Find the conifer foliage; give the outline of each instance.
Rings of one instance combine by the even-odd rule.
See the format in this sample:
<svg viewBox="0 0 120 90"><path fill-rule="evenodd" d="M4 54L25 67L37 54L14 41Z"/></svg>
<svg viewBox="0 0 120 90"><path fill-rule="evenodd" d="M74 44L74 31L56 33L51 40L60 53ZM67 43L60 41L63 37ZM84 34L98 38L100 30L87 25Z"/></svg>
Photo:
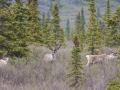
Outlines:
<svg viewBox="0 0 120 90"><path fill-rule="evenodd" d="M1 0L0 3L0 57L6 55L8 52L7 46L8 47L5 43L7 41L7 37L5 33L7 33L7 31L8 27L12 24L10 24L11 18L12 14L11 16L12 13L9 11L8 10L9 6L8 8L8 0Z"/></svg>
<svg viewBox="0 0 120 90"><path fill-rule="evenodd" d="M49 46L52 46L56 48L61 46L64 42L64 33L63 28L60 27L60 23L61 19L60 21L59 10L58 4L59 3L55 2L54 7L52 13L52 19L51 19L49 27L48 27L50 31L49 30L50 34L48 38L48 42Z"/></svg>
<svg viewBox="0 0 120 90"><path fill-rule="evenodd" d="M13 33L14 38L12 39L15 39L14 45L17 45L11 50L13 51L13 55L17 56L18 57L26 56L29 52L30 51L28 47L28 40L29 36L28 31L28 21L27 23L28 19L29 11L27 7L25 7L22 1L23 0L16 0L16 3L14 4L10 7L15 16L14 15L12 23L13 27L11 30L15 33ZM10 44L10 43L11 42L7 43Z"/></svg>
<svg viewBox="0 0 120 90"><path fill-rule="evenodd" d="M83 44L84 44L84 37L86 37L84 36L84 20L83 20L83 16L81 17L81 15L80 12L77 14L77 16L76 16L76 21L75 21L75 31L74 31L75 36L77 35L79 42L82 43L80 44L81 51L83 49ZM83 15L83 14L82 15Z"/></svg>
<svg viewBox="0 0 120 90"><path fill-rule="evenodd" d="M70 65L69 64L71 71L70 69L70 73L67 74L67 83L68 83L70 87L75 87L75 90L80 90L78 89L79 85L83 85L85 80L84 78L83 65L81 62L81 56L79 54L81 51L79 47L79 42L77 36L75 36L74 41L74 46L71 54L71 58Z"/></svg>
<svg viewBox="0 0 120 90"><path fill-rule="evenodd" d="M105 31L104 29L105 33L105 46L110 47L112 47L118 45L117 39L118 33L119 35L118 30L119 22L120 12L120 8L118 8L114 14L111 14L110 5L110 0L107 1L106 13L104 17L103 18L103 19L105 23Z"/></svg>
<svg viewBox="0 0 120 90"><path fill-rule="evenodd" d="M67 39L70 40L70 24L69 19L67 19L66 28L66 33L65 31Z"/></svg>
<svg viewBox="0 0 120 90"><path fill-rule="evenodd" d="M31 43L35 45L43 45L43 41L42 36L43 33L41 27L40 16L39 18L40 11L38 9L38 1L36 0L31 0L29 7L29 14L30 12L29 19L29 23L28 24L29 28L29 32L31 37L28 38L31 39Z"/></svg>
<svg viewBox="0 0 120 90"><path fill-rule="evenodd" d="M50 37L51 24L50 23L50 17L48 16L46 17L45 18L45 19L43 31L43 37L42 37L44 42L43 42L45 46L47 46L49 42L50 42L48 38Z"/></svg>
<svg viewBox="0 0 120 90"><path fill-rule="evenodd" d="M84 9L82 5L81 14L81 22L83 33L84 35L85 29L85 24L86 24L85 20Z"/></svg>
<svg viewBox="0 0 120 90"><path fill-rule="evenodd" d="M110 2L110 0L107 0L106 8L105 15L104 14L103 18L105 25L104 34L105 32L104 40L105 38L105 46L111 46L110 42L111 44L111 42L110 38L111 40L110 35L111 37L111 28L109 24L109 23L111 16Z"/></svg>
<svg viewBox="0 0 120 90"><path fill-rule="evenodd" d="M111 28L108 34L109 36L108 35L109 39L107 40L111 40L109 42L109 46L120 46L120 30L119 32L118 28L120 24L120 6L116 11L111 17L108 23L108 24Z"/></svg>
<svg viewBox="0 0 120 90"><path fill-rule="evenodd" d="M110 21L109 20L109 25L113 28L112 35L113 33L112 38L114 35L114 38L116 42L112 41L114 42L110 45L114 44L112 45L117 45L118 47L118 53L120 56L120 33L118 29L119 24L120 22L119 23L120 15L120 6L113 15ZM118 79L117 80L113 80L109 82L107 86L107 90L120 90L120 73L118 73L117 77L118 75Z"/></svg>
<svg viewBox="0 0 120 90"><path fill-rule="evenodd" d="M95 5L95 1L93 0L91 0L89 4L90 7L89 8L90 13L89 22L87 26L88 31L87 29L86 34L86 40L87 44L86 42L87 46L87 50L90 51L91 54L97 54L98 53L97 49L99 49L100 50L102 46L102 36L100 31L100 27L96 21L96 17L95 12L96 12Z"/></svg>
<svg viewBox="0 0 120 90"><path fill-rule="evenodd" d="M112 81L107 85L107 89L105 90L120 90L120 79L117 81L114 80Z"/></svg>
<svg viewBox="0 0 120 90"><path fill-rule="evenodd" d="M6 9L2 8L2 14L1 12L0 16L2 16L1 27L2 25L0 36L1 40L0 41L1 42L0 45L0 56L8 55L9 56L13 56L20 57L27 56L30 51L28 47L26 46L28 46L28 42L26 41L28 41L27 37L29 36L27 33L27 24L28 16L27 18L28 13L28 9L24 6L21 0L16 0L16 3L10 6L10 10L8 9L4 10Z"/></svg>
<svg viewBox="0 0 120 90"><path fill-rule="evenodd" d="M99 20L102 16L100 13L99 7L98 6L96 14L97 18L97 21L99 21Z"/></svg>

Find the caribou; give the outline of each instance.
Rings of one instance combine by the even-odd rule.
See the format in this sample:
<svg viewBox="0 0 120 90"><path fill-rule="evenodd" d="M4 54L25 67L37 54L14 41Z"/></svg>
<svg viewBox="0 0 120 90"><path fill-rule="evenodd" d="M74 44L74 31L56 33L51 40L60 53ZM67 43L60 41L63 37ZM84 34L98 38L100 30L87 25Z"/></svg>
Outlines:
<svg viewBox="0 0 120 90"><path fill-rule="evenodd" d="M57 48L56 46L54 50L48 43L48 45L49 49L53 52L50 53L45 55L43 59L44 59L45 62L52 62L56 60L56 54L57 50L62 46L60 44Z"/></svg>
<svg viewBox="0 0 120 90"><path fill-rule="evenodd" d="M52 62L56 60L56 54L53 52L49 53L51 54L46 54L44 57L44 61L47 62Z"/></svg>
<svg viewBox="0 0 120 90"><path fill-rule="evenodd" d="M9 59L9 57L5 57L2 59L0 59L0 67L5 67L3 66L7 65L7 63Z"/></svg>
<svg viewBox="0 0 120 90"><path fill-rule="evenodd" d="M113 52L109 55L104 54L98 55L86 55L86 57L88 61L86 65L86 66L90 66L92 64L99 63L103 63L105 61L113 60L114 59L118 59L119 57L118 58L117 53L113 53Z"/></svg>

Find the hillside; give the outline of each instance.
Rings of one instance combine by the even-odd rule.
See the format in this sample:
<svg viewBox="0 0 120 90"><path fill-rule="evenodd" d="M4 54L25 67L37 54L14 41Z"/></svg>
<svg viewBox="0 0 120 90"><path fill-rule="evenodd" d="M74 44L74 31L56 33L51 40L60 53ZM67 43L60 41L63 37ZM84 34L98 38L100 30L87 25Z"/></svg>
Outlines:
<svg viewBox="0 0 120 90"><path fill-rule="evenodd" d="M81 7L83 6L85 15L86 22L87 22L89 17L89 13L88 8L89 8L88 4L88 0L82 0L82 1L81 5L79 2L76 6L75 1L76 0L60 0L60 3L61 7L59 8L60 10L61 26L65 28L66 26L65 27L66 23L67 18L68 19L70 20L71 28L73 27L76 14L81 11ZM38 4L41 14L44 12L47 13L49 10L50 4L50 0L38 0L39 2L39 6ZM96 2L96 8L100 7L99 8L100 12L102 15L105 13L106 4L106 0L95 0ZM114 12L118 7L120 3L120 1L118 0L111 0L111 11ZM56 0L53 0L53 4L54 2Z"/></svg>

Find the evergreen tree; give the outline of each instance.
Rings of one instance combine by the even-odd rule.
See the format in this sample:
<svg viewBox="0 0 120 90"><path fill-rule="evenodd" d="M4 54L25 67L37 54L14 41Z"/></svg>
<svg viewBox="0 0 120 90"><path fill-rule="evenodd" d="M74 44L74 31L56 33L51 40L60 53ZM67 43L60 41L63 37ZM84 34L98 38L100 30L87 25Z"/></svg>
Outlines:
<svg viewBox="0 0 120 90"><path fill-rule="evenodd" d="M78 89L79 85L83 85L85 80L84 78L83 65L81 61L81 55L79 54L81 51L79 47L79 44L77 36L75 36L74 41L74 45L76 46L74 46L72 51L70 65L69 64L70 68L70 73L67 74L67 83L68 83L70 87L75 87L75 90L80 90Z"/></svg>
<svg viewBox="0 0 120 90"><path fill-rule="evenodd" d="M13 56L20 57L27 56L29 54L30 50L28 47L28 35L29 37L27 29L28 27L27 28L28 17L27 17L29 13L27 8L23 5L21 1L20 0L18 1L14 4L9 7L10 9L7 10L7 9L2 10L2 13L0 13L0 18L2 15L2 22L0 22L1 25L0 26L5 26L1 28L0 35L1 40L0 41L1 42L0 45L0 56L4 56L5 55L13 57Z"/></svg>
<svg viewBox="0 0 120 90"><path fill-rule="evenodd" d="M120 6L113 15L112 17L108 24L110 26L112 27L113 31L112 33L113 33L113 35L112 34L110 38L112 37L114 37L114 40L113 41L114 43L113 43L115 45L117 44L118 45L118 53L120 55L120 31L116 29L118 29L118 27L120 23L119 18L120 18ZM118 76L118 79L117 80L113 80L109 82L107 86L107 90L120 90L120 73L119 72L117 76ZM114 41L114 40L116 40ZM113 39L113 38L112 38ZM116 41L116 42L115 41Z"/></svg>
<svg viewBox="0 0 120 90"><path fill-rule="evenodd" d="M6 37L4 33L8 32L7 31L7 27L8 27L7 23L9 24L11 23L8 23L10 20L11 16L9 15L13 14L8 10L9 8L8 0L1 0L0 3L0 44L1 42L0 47L0 57L1 57L8 54L8 50L6 49L7 45L4 44L6 40L7 37Z"/></svg>
<svg viewBox="0 0 120 90"><path fill-rule="evenodd" d="M79 32L77 33L80 44L80 49L83 50L84 40L85 36L84 31L83 27L84 29L84 24L83 26L84 22L83 17L84 19L84 16L80 16L80 13L78 13L78 17L81 17L79 18L80 22L78 22L79 24L79 30L78 28ZM83 14L82 13L82 15L83 15ZM83 21L82 21L82 20L83 20Z"/></svg>
<svg viewBox="0 0 120 90"><path fill-rule="evenodd" d="M120 19L120 6L116 11L111 17L108 23L108 26L112 29L109 30L108 34L107 34L109 38L107 39L111 41L108 42L109 45L107 46L111 46L110 47L118 45L119 47L120 43L119 37L120 33L120 30L119 32L118 28L120 24L119 17Z"/></svg>
<svg viewBox="0 0 120 90"><path fill-rule="evenodd" d="M97 18L97 22L99 22L99 18L103 17L102 16L100 13L99 8L98 6L96 14Z"/></svg>
<svg viewBox="0 0 120 90"><path fill-rule="evenodd" d="M97 49L99 49L100 50L102 46L103 42L102 44L102 36L100 32L100 28L97 22L96 23L96 18L95 11L96 13L95 5L95 1L93 0L91 0L89 4L90 7L89 8L90 13L89 22L87 26L88 31L87 29L86 34L86 38L87 46L88 52L89 50L91 54L97 54L98 53Z"/></svg>
<svg viewBox="0 0 120 90"><path fill-rule="evenodd" d="M28 0L28 7L32 1L33 0Z"/></svg>
<svg viewBox="0 0 120 90"><path fill-rule="evenodd" d="M106 28L105 32L107 33L107 29L109 28L108 24L109 20L111 17L110 2L110 0L107 0L106 8L105 15L104 14L103 18L105 25L105 30Z"/></svg>
<svg viewBox="0 0 120 90"><path fill-rule="evenodd" d="M104 37L105 34L104 29L105 27L104 27L104 22L102 20L97 21L98 24L100 28L100 32L102 33L103 36ZM104 38L103 39L104 39Z"/></svg>
<svg viewBox="0 0 120 90"><path fill-rule="evenodd" d="M72 40L74 38L74 34L75 30L73 27L70 32L72 32L70 34Z"/></svg>
<svg viewBox="0 0 120 90"><path fill-rule="evenodd" d="M118 45L117 38L116 36L120 33L118 33L119 21L120 13L120 9L119 7L113 15L109 15L109 13L107 17L108 17L108 18L105 24L106 25L105 29L106 31L105 42L106 46L111 47ZM108 10L109 12L109 9ZM105 18L105 20L106 20L106 19Z"/></svg>
<svg viewBox="0 0 120 90"><path fill-rule="evenodd" d="M110 5L110 0L107 0L107 2L105 14L103 18L106 24L106 28L108 25L107 24L110 18L111 18L111 14Z"/></svg>
<svg viewBox="0 0 120 90"><path fill-rule="evenodd" d="M11 4L10 1L12 0L0 0L0 7L6 8Z"/></svg>
<svg viewBox="0 0 120 90"><path fill-rule="evenodd" d="M42 40L43 34L43 32L41 28L40 16L39 18L40 11L38 9L38 4L37 0L32 0L29 6L29 13L30 11L29 20L29 30L31 34L32 39L31 37L32 44L38 45L42 45L43 43L43 38Z"/></svg>
<svg viewBox="0 0 120 90"><path fill-rule="evenodd" d="M75 34L74 32L75 35L79 33L81 29L81 21L80 12L78 12L77 16L76 14L75 26Z"/></svg>
<svg viewBox="0 0 120 90"><path fill-rule="evenodd" d="M81 27L83 40L83 44L84 44L85 38L85 23L86 25L85 19L84 10L82 6L81 13Z"/></svg>
<svg viewBox="0 0 120 90"><path fill-rule="evenodd" d="M12 54L18 57L27 56L30 51L29 47L28 49L29 42L28 44L30 35L28 29L28 21L29 11L27 7L25 7L25 6L22 1L23 0L16 0L16 3L15 4L11 6L11 9L15 16L13 17L13 21L14 20L12 24L14 25L14 29L12 30L15 30L14 33L17 32L16 34L17 36L15 44L19 46L14 47L13 51L15 52Z"/></svg>
<svg viewBox="0 0 120 90"><path fill-rule="evenodd" d="M58 2L58 7L61 8L61 5L60 0L56 0L57 4Z"/></svg>
<svg viewBox="0 0 120 90"><path fill-rule="evenodd" d="M80 12L79 12L76 18L75 27L75 37L77 35L78 38L80 43L81 43L80 46L81 50L83 50L84 38L84 30L81 28L83 28L82 25L83 27L83 22L81 16L80 17Z"/></svg>
<svg viewBox="0 0 120 90"><path fill-rule="evenodd" d="M104 39L105 37L105 46L109 46L108 47L112 45L110 44L111 40L110 42L109 38L111 34L111 26L110 28L109 23L111 16L110 4L110 0L107 0L107 2L105 14L103 17L103 18L105 25L105 30L104 31L105 35Z"/></svg>
<svg viewBox="0 0 120 90"><path fill-rule="evenodd" d="M50 16L51 18L49 11L47 14L48 22L50 22Z"/></svg>
<svg viewBox="0 0 120 90"><path fill-rule="evenodd" d="M55 2L54 7L52 13L52 17L49 27L50 25L50 34L48 38L49 42L49 44L48 42L49 46L52 46L56 48L61 46L64 42L64 32L62 28L60 26L60 21L61 21L59 16L59 12L58 3Z"/></svg>
<svg viewBox="0 0 120 90"><path fill-rule="evenodd" d="M68 40L70 40L70 24L69 19L67 19L66 28L66 35Z"/></svg>
<svg viewBox="0 0 120 90"><path fill-rule="evenodd" d="M45 47L49 42L49 39L48 38L50 37L50 33L51 27L50 20L49 16L45 18L45 23L43 31L43 39Z"/></svg>
<svg viewBox="0 0 120 90"><path fill-rule="evenodd" d="M45 13L43 11L42 18L42 26L44 29L45 17Z"/></svg>
<svg viewBox="0 0 120 90"><path fill-rule="evenodd" d="M81 14L81 20L82 30L85 30L85 23L86 25L85 19L84 10L82 5Z"/></svg>

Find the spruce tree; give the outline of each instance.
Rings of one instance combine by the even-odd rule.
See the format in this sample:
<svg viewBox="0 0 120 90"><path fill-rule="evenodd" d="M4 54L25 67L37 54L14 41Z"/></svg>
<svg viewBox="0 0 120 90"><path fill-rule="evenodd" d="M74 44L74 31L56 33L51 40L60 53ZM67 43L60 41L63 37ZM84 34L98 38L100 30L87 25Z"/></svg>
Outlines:
<svg viewBox="0 0 120 90"><path fill-rule="evenodd" d="M27 1L28 5L29 6L32 0L29 0Z"/></svg>
<svg viewBox="0 0 120 90"><path fill-rule="evenodd" d="M12 0L0 0L0 7L7 8L8 8L9 5L11 5L10 1Z"/></svg>
<svg viewBox="0 0 120 90"><path fill-rule="evenodd" d="M61 47L64 42L64 32L62 28L60 27L60 23L61 19L60 21L59 11L58 4L59 3L55 2L54 7L52 13L52 18L49 26L50 28L49 27L50 31L50 34L48 38L49 42L48 41L49 46L53 46L55 48L59 47L60 45Z"/></svg>
<svg viewBox="0 0 120 90"><path fill-rule="evenodd" d="M110 0L107 0L106 8L105 12L105 16L104 14L103 19L105 24L106 30L109 28L108 24L109 20L111 17L111 13L110 4ZM106 32L107 34L107 31Z"/></svg>
<svg viewBox="0 0 120 90"><path fill-rule="evenodd" d="M8 1L9 0L1 0L0 3L0 44L1 42L0 47L0 57L1 57L8 54L8 50L6 49L4 49L8 46L4 44L6 40L7 36L6 38L5 33L6 33L8 28L7 29L8 25L6 24L11 24L8 22L12 20L10 19L11 17L12 15L10 14L13 14L8 10L9 8L8 4L9 6ZM10 16L10 15L11 15L11 16Z"/></svg>
<svg viewBox="0 0 120 90"><path fill-rule="evenodd" d="M78 12L77 16L76 14L75 26L75 35L79 33L81 29L81 19L80 12Z"/></svg>
<svg viewBox="0 0 120 90"><path fill-rule="evenodd" d="M67 19L66 28L66 36L69 41L70 39L70 24L69 19Z"/></svg>
<svg viewBox="0 0 120 90"><path fill-rule="evenodd" d="M72 32L70 34L72 40L74 37L74 35L75 29L73 28L72 27L70 32Z"/></svg>
<svg viewBox="0 0 120 90"><path fill-rule="evenodd" d="M112 29L109 25L109 23L111 16L110 4L110 0L107 0L106 8L105 15L104 14L103 18L105 25L104 34L106 35L104 36L105 42L105 46L110 47L111 47L111 43L110 45L111 42L109 38L111 34L111 29Z"/></svg>
<svg viewBox="0 0 120 90"><path fill-rule="evenodd" d="M43 41L45 42L43 42L46 47L49 42L49 39L48 38L50 37L50 33L51 27L50 20L49 16L45 18L45 23L43 31Z"/></svg>
<svg viewBox="0 0 120 90"><path fill-rule="evenodd" d="M81 51L79 47L79 44L77 36L75 36L74 41L74 45L73 49L71 53L71 58L69 66L70 66L70 73L67 74L67 85L68 83L70 87L75 87L75 90L80 90L78 88L79 86L84 84L85 78L84 79L83 65L81 61L81 55L79 54Z"/></svg>
<svg viewBox="0 0 120 90"><path fill-rule="evenodd" d="M73 34L77 35L78 39L81 44L80 45L81 50L83 50L84 40L84 30L82 29L83 23L82 19L80 15L80 11L76 17L75 28L75 33Z"/></svg>
<svg viewBox="0 0 120 90"><path fill-rule="evenodd" d="M107 23L109 22L106 22L110 19L111 15L110 4L110 0L107 0L106 9L105 14L103 18L106 24L106 26L108 26Z"/></svg>
<svg viewBox="0 0 120 90"><path fill-rule="evenodd" d="M28 29L28 21L29 11L27 7L25 7L25 6L22 1L23 0L16 0L16 3L11 6L12 12L13 12L15 16L13 17L13 21L14 20L12 24L14 25L14 29L16 33L17 31L16 35L18 36L16 39L16 43L17 41L16 45L18 45L18 47L14 47L13 51L14 51L13 55L16 54L14 55L18 57L27 56L30 51L29 47L28 49L29 42L28 44L30 36Z"/></svg>
<svg viewBox="0 0 120 90"><path fill-rule="evenodd" d="M42 23L42 28L44 28L45 20L45 13L43 11L42 18L42 22L41 25Z"/></svg>
<svg viewBox="0 0 120 90"><path fill-rule="evenodd" d="M6 9L2 10L2 13L0 13L0 18L2 15L2 22L0 22L1 25L0 26L5 26L1 28L0 39L1 37L0 43L1 41L0 46L0 56L2 56L6 55L12 57L14 56L19 57L27 56L30 52L30 49L28 47L28 35L29 37L27 29L28 27L27 28L28 19L27 15L29 14L28 10L23 4L21 0L17 1L16 2L16 3L10 6L9 9Z"/></svg>
<svg viewBox="0 0 120 90"><path fill-rule="evenodd" d="M82 5L81 14L81 22L83 32L85 29L85 24L86 24L85 20L84 9Z"/></svg>
<svg viewBox="0 0 120 90"><path fill-rule="evenodd" d="M58 7L61 8L61 5L60 0L54 0L58 3Z"/></svg>
<svg viewBox="0 0 120 90"><path fill-rule="evenodd" d="M97 22L99 22L99 20L102 16L100 13L99 8L98 6L96 14L97 18Z"/></svg>
<svg viewBox="0 0 120 90"><path fill-rule="evenodd" d="M116 46L118 42L117 43L117 38L116 37L119 33L118 29L119 25L120 9L120 6L113 15L108 15L109 18L107 19L107 23L105 23L106 27L105 29L106 31L105 42L106 46L111 47Z"/></svg>
<svg viewBox="0 0 120 90"><path fill-rule="evenodd" d="M96 17L95 13L96 11L95 6L95 2L96 1L92 0L89 2L89 9L90 13L89 22L87 26L88 31L87 29L86 34L86 40L87 44L86 42L87 46L87 50L90 51L91 54L97 54L98 53L97 49L100 50L102 46L103 42L102 44L102 37L100 32L100 28L97 22L96 21Z"/></svg>
<svg viewBox="0 0 120 90"><path fill-rule="evenodd" d="M107 45L111 47L114 46L119 46L120 44L119 36L120 34L120 30L119 32L118 28L120 24L119 17L120 19L120 6L116 11L111 17L108 23L109 27L111 28L108 33L108 38L109 36L108 40L111 40L107 43L110 45Z"/></svg>
<svg viewBox="0 0 120 90"><path fill-rule="evenodd" d="M41 22L39 21L41 21L39 16L40 12L38 9L38 4L37 0L32 0L29 6L29 13L30 11L29 20L29 24L28 22L29 27L29 31L31 35L31 40L32 42L31 43L35 45L43 45L43 41L42 36L43 38L43 32L41 28Z"/></svg>
<svg viewBox="0 0 120 90"><path fill-rule="evenodd" d="M81 29L82 33L83 45L85 42L85 23L86 25L85 19L84 10L82 5L81 14Z"/></svg>
<svg viewBox="0 0 120 90"><path fill-rule="evenodd" d="M118 30L117 30L119 26L120 22L119 20L120 16L120 6L113 15L111 19L108 24L109 25L113 28L113 33L112 31L113 35L110 35L113 37L114 34L114 41L113 39L114 44L113 42L114 46L117 45L118 45L118 55L120 55L120 31ZM118 78L117 80L113 80L108 83L107 86L107 90L120 90L120 73L117 74ZM114 42L115 39L116 42ZM110 36L110 38L111 38L111 37ZM119 59L120 59L120 58L119 57Z"/></svg>

